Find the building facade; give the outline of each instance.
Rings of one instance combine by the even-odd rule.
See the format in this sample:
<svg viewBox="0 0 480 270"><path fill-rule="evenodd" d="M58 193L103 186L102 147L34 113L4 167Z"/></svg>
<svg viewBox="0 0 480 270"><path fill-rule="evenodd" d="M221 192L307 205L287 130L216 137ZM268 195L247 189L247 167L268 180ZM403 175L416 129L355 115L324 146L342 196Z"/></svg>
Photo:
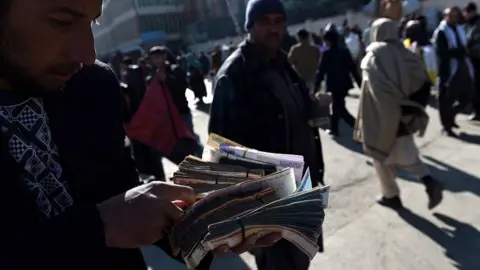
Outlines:
<svg viewBox="0 0 480 270"><path fill-rule="evenodd" d="M180 42L182 38L182 33L189 21L189 16L185 16L187 11L186 4L187 0L115 0L109 2L105 8L102 16L99 20L99 24L94 26L93 30L94 34L97 53L101 55L117 51L128 52L145 50L154 45L167 44L174 46Z"/></svg>

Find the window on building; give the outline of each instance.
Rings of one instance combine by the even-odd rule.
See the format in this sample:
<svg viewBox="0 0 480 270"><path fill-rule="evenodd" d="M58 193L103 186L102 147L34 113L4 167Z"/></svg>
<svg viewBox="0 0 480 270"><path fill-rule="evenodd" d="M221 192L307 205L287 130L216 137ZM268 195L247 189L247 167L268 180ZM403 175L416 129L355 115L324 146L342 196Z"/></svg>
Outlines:
<svg viewBox="0 0 480 270"><path fill-rule="evenodd" d="M164 31L167 33L179 33L183 32L183 29L185 25L185 19L182 13L166 13L168 14L147 15L141 16L139 20L141 32L158 31Z"/></svg>

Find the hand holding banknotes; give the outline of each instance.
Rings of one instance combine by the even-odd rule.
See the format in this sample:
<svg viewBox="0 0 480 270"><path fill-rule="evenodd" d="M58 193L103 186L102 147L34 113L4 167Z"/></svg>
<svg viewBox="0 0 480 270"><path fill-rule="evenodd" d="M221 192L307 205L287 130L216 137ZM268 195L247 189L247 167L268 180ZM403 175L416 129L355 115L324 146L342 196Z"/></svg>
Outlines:
<svg viewBox="0 0 480 270"><path fill-rule="evenodd" d="M163 238L169 234L173 225L183 215L183 211L171 202L179 199L189 205L195 203L195 197L193 189L189 187L159 182L152 182L147 184L137 187L101 203L97 206L99 210L104 226L107 247L124 248L134 248L149 244Z"/></svg>

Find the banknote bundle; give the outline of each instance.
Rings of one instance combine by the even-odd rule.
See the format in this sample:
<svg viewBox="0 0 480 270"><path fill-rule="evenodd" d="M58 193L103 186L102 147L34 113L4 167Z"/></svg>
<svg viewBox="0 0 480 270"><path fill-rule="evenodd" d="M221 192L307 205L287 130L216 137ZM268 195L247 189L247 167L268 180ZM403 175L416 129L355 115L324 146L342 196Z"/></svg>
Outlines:
<svg viewBox="0 0 480 270"><path fill-rule="evenodd" d="M196 269L207 254L218 247L225 245L232 247L241 244L243 240L251 235L261 236L271 233L280 233L282 237L295 245L312 259L318 250L317 240L321 233L324 216L324 209L328 203L329 186L313 188L308 168L303 172L304 163L302 157L297 156L263 152L247 148L220 136L211 133L203 159L188 156L179 166L179 170L174 175L174 183L192 186L199 196L197 202L185 210L183 217L173 228L169 241L175 254L181 253L189 269Z"/></svg>
<svg viewBox="0 0 480 270"><path fill-rule="evenodd" d="M272 153L260 151L254 149L250 149L228 139L215 134L210 134L207 144L204 148L202 159L208 161L213 162L233 164L240 164L244 163L251 164L270 166L277 170L288 168L294 168L295 178L298 184L301 181L305 163L303 156L286 154Z"/></svg>
<svg viewBox="0 0 480 270"><path fill-rule="evenodd" d="M244 181L252 179L258 179L265 176L265 171L261 169L251 169L236 165L221 164L203 161L193 156L188 156L184 161L179 164L179 170L173 174L173 181L175 184L186 185L192 187L199 194L226 187L243 182Z"/></svg>

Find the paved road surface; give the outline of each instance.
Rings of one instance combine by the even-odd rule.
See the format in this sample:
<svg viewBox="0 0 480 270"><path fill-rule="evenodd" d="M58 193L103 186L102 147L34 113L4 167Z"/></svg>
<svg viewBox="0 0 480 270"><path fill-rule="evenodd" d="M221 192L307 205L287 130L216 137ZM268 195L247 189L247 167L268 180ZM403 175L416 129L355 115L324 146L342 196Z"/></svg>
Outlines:
<svg viewBox="0 0 480 270"><path fill-rule="evenodd" d="M421 184L405 175L400 182L404 203L411 211L400 215L376 205L373 201L378 193L378 184L368 157L362 154L360 147L351 141L351 131L347 126L342 127L343 136L335 141L323 133L322 137L326 168L326 181L332 186L331 199L324 226L326 253L315 256L310 269L361 270L401 270L448 270L452 269L473 270L480 270L480 212L478 207L480 203L480 127L467 123L465 116L461 116L458 122L464 132L458 140L441 136L437 110L430 107L428 111L431 117L431 122L426 136L416 140L434 176L445 182L447 186L444 203L433 212L429 212L426 207L426 198ZM185 267L173 261L155 247L145 247L144 255L152 270L185 270ZM229 255L217 260L212 269L246 270L256 269L253 259L250 255ZM208 115L195 109L194 114L195 129L204 142L207 137ZM353 113L357 112L358 96L352 95L347 102L348 109ZM172 173L177 167L165 160L166 173Z"/></svg>

